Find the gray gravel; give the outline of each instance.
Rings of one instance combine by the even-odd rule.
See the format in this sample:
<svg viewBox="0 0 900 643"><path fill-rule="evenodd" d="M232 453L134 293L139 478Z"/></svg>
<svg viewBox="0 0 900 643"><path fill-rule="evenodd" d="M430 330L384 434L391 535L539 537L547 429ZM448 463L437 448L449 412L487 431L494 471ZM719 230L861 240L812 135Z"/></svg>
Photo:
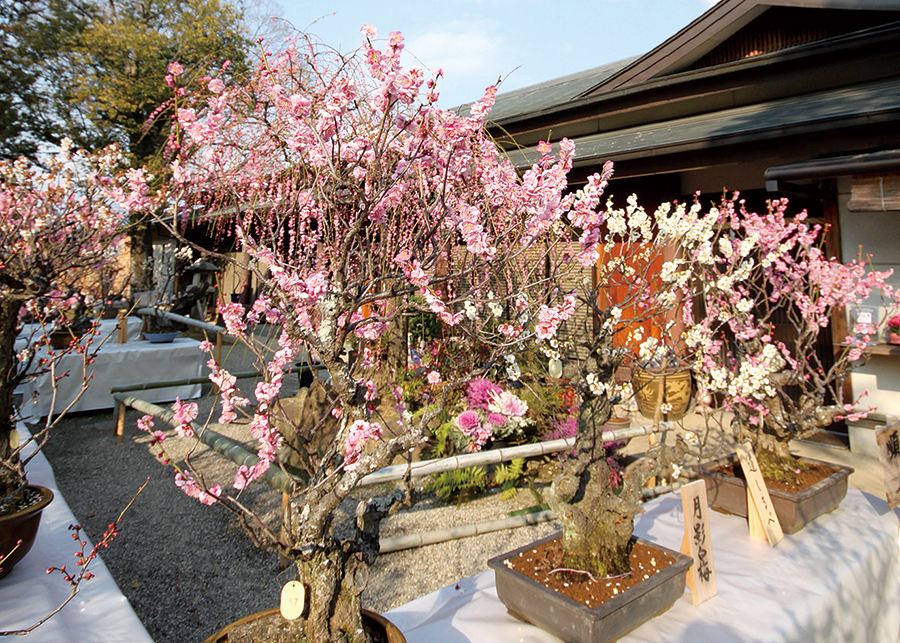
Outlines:
<svg viewBox="0 0 900 643"><path fill-rule="evenodd" d="M232 515L218 506L206 507L182 493L174 484L172 470L157 463L147 437L136 428L137 412L128 411L123 443L115 440L113 412L69 415L45 448L61 492L90 537L96 541L148 477L150 483L126 514L118 539L101 555L119 586L156 643L182 643L202 640L229 623L250 613L276 606L283 578L277 557L255 549ZM496 533L384 555L376 563L363 599L368 608L382 612L486 569L486 559L550 533L558 526L547 524ZM412 509L390 517L383 526L383 537L493 519L534 502L529 493L520 492L513 500L502 500L497 494L449 507L428 495ZM190 456L210 484L219 482L230 487L236 467L200 445ZM271 520L280 510L280 494L258 484L251 493L244 492L240 499ZM226 366L236 371L250 368L249 356L241 348L227 347ZM244 423L216 429L249 443L250 436ZM210 412L214 402L209 386L205 386L200 416ZM249 398L254 383L250 380L239 383ZM176 450L173 456L180 459L186 452ZM296 391L296 378L287 378L293 387Z"/></svg>

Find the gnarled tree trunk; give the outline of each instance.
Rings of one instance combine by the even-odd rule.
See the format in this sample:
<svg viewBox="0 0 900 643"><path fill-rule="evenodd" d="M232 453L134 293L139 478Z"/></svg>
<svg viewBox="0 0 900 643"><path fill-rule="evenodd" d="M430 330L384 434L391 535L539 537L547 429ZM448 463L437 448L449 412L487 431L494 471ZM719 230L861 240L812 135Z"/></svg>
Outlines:
<svg viewBox="0 0 900 643"><path fill-rule="evenodd" d="M629 557L634 518L641 512L642 488L647 480L665 470L675 458L680 458L684 450L668 448L661 442L653 446L637 466L632 467L626 472L624 486L616 494L613 490L602 434L603 427L612 415L612 405L605 392L596 395L588 385L582 385L582 402L579 413L575 457L564 462L561 473L552 482L548 501L564 528L564 547L568 566L604 576L626 573L630 570ZM585 362L583 382L591 373L600 382L612 382L618 363L610 351L594 350Z"/></svg>
<svg viewBox="0 0 900 643"><path fill-rule="evenodd" d="M3 373L0 377L0 462L8 464L0 467L0 499L16 489L20 483L20 474L8 466L15 466L10 457L13 449L10 443L11 434L15 427L13 397L14 390L20 380L18 362L15 352L15 344L18 313L21 304L17 299L6 297L0 299L0 369Z"/></svg>

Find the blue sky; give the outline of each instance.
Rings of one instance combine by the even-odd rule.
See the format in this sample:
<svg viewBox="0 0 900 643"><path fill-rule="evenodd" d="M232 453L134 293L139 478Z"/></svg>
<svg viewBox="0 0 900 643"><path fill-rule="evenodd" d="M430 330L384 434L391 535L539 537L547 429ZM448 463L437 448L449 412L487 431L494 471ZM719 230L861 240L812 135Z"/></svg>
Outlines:
<svg viewBox="0 0 900 643"><path fill-rule="evenodd" d="M387 37L389 31L400 30L406 39L407 65L417 64L431 70L442 68L445 75L439 86L441 106L450 107L479 98L485 87L504 77L500 92L507 91L647 52L691 22L714 4L715 0L598 0L577 2L565 0L472 0L461 2L366 0L284 0L282 15L297 28L317 35L326 43L344 52L354 51L361 41L360 28L364 23L376 26L380 37Z"/></svg>

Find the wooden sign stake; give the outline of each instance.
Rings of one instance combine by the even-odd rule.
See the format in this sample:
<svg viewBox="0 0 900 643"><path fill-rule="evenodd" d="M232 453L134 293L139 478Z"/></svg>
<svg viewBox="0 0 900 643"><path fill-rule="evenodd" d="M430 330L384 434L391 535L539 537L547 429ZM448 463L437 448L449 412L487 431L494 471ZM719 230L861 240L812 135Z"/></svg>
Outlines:
<svg viewBox="0 0 900 643"><path fill-rule="evenodd" d="M773 548L783 537L783 532L775 512L770 496L766 487L750 442L737 446L737 451L747 484L747 500L749 529L751 537L765 538Z"/></svg>
<svg viewBox="0 0 900 643"><path fill-rule="evenodd" d="M119 344L127 343L127 337L128 323L126 311L120 310L118 316L118 325L117 332L118 330L117 340Z"/></svg>
<svg viewBox="0 0 900 643"><path fill-rule="evenodd" d="M893 509L900 505L900 420L895 419L884 427L880 427L875 431L876 441L882 466L887 497L889 508Z"/></svg>
<svg viewBox="0 0 900 643"><path fill-rule="evenodd" d="M692 603L696 606L716 595L717 592L709 523L709 511L705 481L699 480L682 487L681 491L685 528L681 551L693 558L693 564L686 574L686 584L692 592Z"/></svg>

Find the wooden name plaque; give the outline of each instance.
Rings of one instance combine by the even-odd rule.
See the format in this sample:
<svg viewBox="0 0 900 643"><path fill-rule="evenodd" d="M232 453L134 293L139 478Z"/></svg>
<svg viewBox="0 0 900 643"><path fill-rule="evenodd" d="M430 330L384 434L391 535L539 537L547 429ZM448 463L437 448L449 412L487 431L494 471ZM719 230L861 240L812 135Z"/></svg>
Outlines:
<svg viewBox="0 0 900 643"><path fill-rule="evenodd" d="M686 574L686 585L691 589L693 605L697 606L717 594L715 573L709 521L709 508L705 481L699 480L682 487L681 492L685 525L685 531L681 551L693 558L693 564Z"/></svg>
<svg viewBox="0 0 900 643"><path fill-rule="evenodd" d="M876 429L875 435L883 470L888 504L891 509L900 506L900 420L895 420L887 425Z"/></svg>
<svg viewBox="0 0 900 643"><path fill-rule="evenodd" d="M769 494L758 465L751 443L749 441L744 444L737 446L737 452L747 483L748 503L748 519L751 537L765 538L773 548L783 537L783 532L776 514Z"/></svg>

